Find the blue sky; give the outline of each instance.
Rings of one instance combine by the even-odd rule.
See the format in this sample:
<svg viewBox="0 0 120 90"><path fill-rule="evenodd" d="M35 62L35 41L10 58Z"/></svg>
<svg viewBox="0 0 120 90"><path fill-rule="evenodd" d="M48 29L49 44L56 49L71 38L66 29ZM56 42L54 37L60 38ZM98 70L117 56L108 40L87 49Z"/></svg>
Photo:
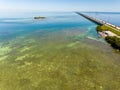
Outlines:
<svg viewBox="0 0 120 90"><path fill-rule="evenodd" d="M51 11L107 11L112 12L110 11L120 12L120 0L0 0L0 12L35 12L42 11L40 12Z"/></svg>

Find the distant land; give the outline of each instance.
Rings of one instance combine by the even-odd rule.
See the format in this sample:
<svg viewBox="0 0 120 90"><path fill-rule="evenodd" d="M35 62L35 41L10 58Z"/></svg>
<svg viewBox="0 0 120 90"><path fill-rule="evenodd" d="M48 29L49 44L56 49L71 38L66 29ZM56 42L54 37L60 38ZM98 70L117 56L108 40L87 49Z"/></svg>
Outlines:
<svg viewBox="0 0 120 90"><path fill-rule="evenodd" d="M47 17L41 16L38 16L34 17L34 19L45 19Z"/></svg>

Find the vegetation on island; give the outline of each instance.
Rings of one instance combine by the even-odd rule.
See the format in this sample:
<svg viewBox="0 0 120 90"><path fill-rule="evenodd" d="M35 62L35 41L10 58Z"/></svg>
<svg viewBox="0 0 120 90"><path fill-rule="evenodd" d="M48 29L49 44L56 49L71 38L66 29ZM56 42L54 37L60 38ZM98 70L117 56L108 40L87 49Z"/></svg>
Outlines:
<svg viewBox="0 0 120 90"><path fill-rule="evenodd" d="M98 31L96 32L101 32L106 30L108 29L104 29L103 24L102 26L98 25L100 26L97 26L96 30Z"/></svg>
<svg viewBox="0 0 120 90"><path fill-rule="evenodd" d="M115 36L108 36L104 39L109 43L110 43L113 48L118 49L120 50L120 38L119 38Z"/></svg>
<svg viewBox="0 0 120 90"><path fill-rule="evenodd" d="M110 43L113 48L118 49L120 50L120 38L116 36L106 36L105 39L108 43ZM107 25L103 25L101 26L97 26L96 30L97 28L97 32L108 31L110 31L114 33L119 36L120 36L120 31L118 31L111 27L108 27Z"/></svg>
<svg viewBox="0 0 120 90"><path fill-rule="evenodd" d="M45 19L47 17L40 16L36 16L38 17L34 17L34 19Z"/></svg>
<svg viewBox="0 0 120 90"><path fill-rule="evenodd" d="M97 26L96 30L97 28L97 32L108 31L110 31L118 35L119 37L120 35L120 31L117 30L117 29L110 27L112 26L104 25L100 25L102 26Z"/></svg>

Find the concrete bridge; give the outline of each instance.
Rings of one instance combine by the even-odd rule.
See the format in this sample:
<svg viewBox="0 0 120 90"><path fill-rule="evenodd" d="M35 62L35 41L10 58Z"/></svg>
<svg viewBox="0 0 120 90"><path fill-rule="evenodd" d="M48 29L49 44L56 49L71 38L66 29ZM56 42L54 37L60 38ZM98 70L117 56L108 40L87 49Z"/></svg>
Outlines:
<svg viewBox="0 0 120 90"><path fill-rule="evenodd" d="M106 22L102 20L89 16L78 12L75 12L78 14L91 21L99 25L103 25L107 23Z"/></svg>
<svg viewBox="0 0 120 90"><path fill-rule="evenodd" d="M87 19L99 25L106 25L118 31L120 31L120 27L114 25L103 20L92 17L79 12L76 12L77 14L82 16Z"/></svg>

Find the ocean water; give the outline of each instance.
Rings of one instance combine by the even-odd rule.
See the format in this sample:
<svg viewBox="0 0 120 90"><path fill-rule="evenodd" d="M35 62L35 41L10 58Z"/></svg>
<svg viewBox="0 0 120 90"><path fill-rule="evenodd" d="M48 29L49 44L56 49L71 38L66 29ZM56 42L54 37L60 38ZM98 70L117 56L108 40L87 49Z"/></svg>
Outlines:
<svg viewBox="0 0 120 90"><path fill-rule="evenodd" d="M120 53L112 48L112 47L103 40L105 39L100 38L96 31L96 27L97 25L82 17L73 12L63 12L59 13L35 13L27 15L12 17L8 17L0 18L0 90L120 90ZM119 17L119 13L115 14L95 13L89 14L107 20L106 17L110 17L110 22L120 26L120 20L115 18ZM42 20L33 20L33 16L46 16L46 19Z"/></svg>

